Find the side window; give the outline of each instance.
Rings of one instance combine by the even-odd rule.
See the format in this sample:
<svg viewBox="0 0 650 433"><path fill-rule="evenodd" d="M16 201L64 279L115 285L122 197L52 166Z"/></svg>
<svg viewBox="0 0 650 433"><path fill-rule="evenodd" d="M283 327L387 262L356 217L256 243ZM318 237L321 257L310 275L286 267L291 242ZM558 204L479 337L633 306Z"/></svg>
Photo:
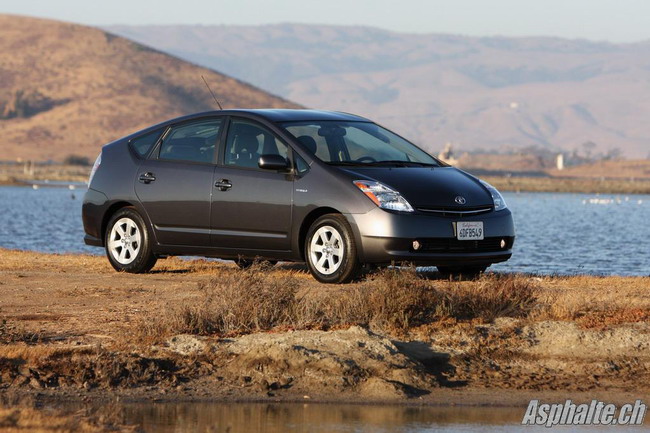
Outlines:
<svg viewBox="0 0 650 433"><path fill-rule="evenodd" d="M141 157L145 157L156 143L163 132L165 128L160 128L162 129L157 130L131 140L130 144L133 150Z"/></svg>
<svg viewBox="0 0 650 433"><path fill-rule="evenodd" d="M177 126L173 128L164 140L160 148L159 159L194 162L209 163L214 162L215 147L223 121L222 119L211 119Z"/></svg>
<svg viewBox="0 0 650 433"><path fill-rule="evenodd" d="M231 166L253 168L257 168L260 155L275 154L287 158L288 148L284 143L268 130L257 123L241 119L233 119L230 124L225 150L225 156L224 160L226 165Z"/></svg>

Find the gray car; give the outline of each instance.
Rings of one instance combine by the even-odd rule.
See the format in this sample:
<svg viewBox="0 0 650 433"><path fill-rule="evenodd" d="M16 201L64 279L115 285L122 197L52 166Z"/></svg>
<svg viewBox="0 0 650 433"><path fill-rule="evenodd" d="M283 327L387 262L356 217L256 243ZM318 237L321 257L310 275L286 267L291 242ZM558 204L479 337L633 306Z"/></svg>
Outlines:
<svg viewBox="0 0 650 433"><path fill-rule="evenodd" d="M365 118L345 113L310 110L226 110L194 114L158 124L104 146L93 168L83 206L83 219L86 244L105 248L108 259L116 270L137 273L149 271L160 257L175 255L205 256L236 260L243 267L256 258L272 261L304 261L315 278L324 283L342 283L352 280L363 265L403 262L435 266L443 273L475 273L511 257L515 234L511 213L497 189L469 174L441 162L403 138Z"/></svg>

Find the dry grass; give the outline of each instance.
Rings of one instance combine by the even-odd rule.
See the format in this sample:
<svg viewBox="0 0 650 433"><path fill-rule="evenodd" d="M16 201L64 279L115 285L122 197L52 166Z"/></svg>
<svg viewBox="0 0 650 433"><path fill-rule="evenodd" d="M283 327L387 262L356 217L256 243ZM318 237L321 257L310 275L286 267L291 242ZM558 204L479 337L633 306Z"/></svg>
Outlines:
<svg viewBox="0 0 650 433"><path fill-rule="evenodd" d="M482 176L482 178L493 185L498 189L504 191L510 191L576 193L628 194L650 194L650 179L635 179L635 180L623 179L568 178L540 177L510 177Z"/></svg>
<svg viewBox="0 0 650 433"><path fill-rule="evenodd" d="M650 320L650 278L646 277L627 278L623 277L606 277L573 276L569 277L551 277L539 278L544 289L540 295L539 304L531 315L532 320L549 320L574 321L584 328L602 329L626 323L643 323Z"/></svg>
<svg viewBox="0 0 650 433"><path fill-rule="evenodd" d="M307 329L326 329L350 325L366 326L388 332L402 332L419 325L447 319L490 321L497 317L526 317L533 309L537 301L539 288L523 277L484 276L476 282L460 283L449 281L442 284L420 278L412 268L389 268L371 276L362 284L338 287L312 294L309 290L300 292L298 280L293 273L271 274L267 268L258 264L248 269L221 276L200 287L201 297L169 310L154 318L147 318L139 327L141 333L140 337L148 342L158 341L167 336L178 333L231 335L270 330L276 328Z"/></svg>
<svg viewBox="0 0 650 433"><path fill-rule="evenodd" d="M162 359L109 350L100 347L60 348L45 345L29 346L24 344L0 345L0 367L3 382L16 385L28 384L36 388L51 388L70 386L87 389L98 388L104 389L115 388L129 388L156 384L175 385L178 381L177 373L179 368L173 359Z"/></svg>
<svg viewBox="0 0 650 433"><path fill-rule="evenodd" d="M32 343L39 343L40 337L38 333L27 331L21 326L15 323L7 321L7 319L3 318L0 321L0 344L7 344L19 342Z"/></svg>
<svg viewBox="0 0 650 433"><path fill-rule="evenodd" d="M295 306L298 283L291 273L281 276L271 276L269 267L263 264L256 264L249 269L238 272L232 272L218 278L214 278L207 284L200 283L199 287L202 297L200 302L187 303L173 313L169 320L168 326L181 332L199 334L221 333L223 334L248 332L269 329L275 326L289 322L291 313Z"/></svg>
<svg viewBox="0 0 650 433"><path fill-rule="evenodd" d="M25 172L25 166L21 164L0 164L0 185L23 185L23 180L40 180L63 181L86 182L90 173L90 167L77 166L71 165L53 165L35 164L33 173Z"/></svg>

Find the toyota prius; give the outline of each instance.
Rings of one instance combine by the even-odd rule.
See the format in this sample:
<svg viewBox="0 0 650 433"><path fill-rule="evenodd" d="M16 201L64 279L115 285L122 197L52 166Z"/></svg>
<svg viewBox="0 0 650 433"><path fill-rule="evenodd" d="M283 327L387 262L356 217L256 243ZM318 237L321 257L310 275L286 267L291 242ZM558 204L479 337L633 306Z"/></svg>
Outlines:
<svg viewBox="0 0 650 433"><path fill-rule="evenodd" d="M476 273L511 257L515 234L512 215L500 193L492 185L442 162L395 133L363 117L344 113L312 110L244 109L199 113L167 121L105 145L94 165L82 208L86 244L104 248L111 265L118 271L138 273L149 271L160 257L189 255L233 259L243 267L256 260L305 262L314 278L325 283L343 283L352 280L363 266L408 262L417 265L435 266L443 273Z"/></svg>

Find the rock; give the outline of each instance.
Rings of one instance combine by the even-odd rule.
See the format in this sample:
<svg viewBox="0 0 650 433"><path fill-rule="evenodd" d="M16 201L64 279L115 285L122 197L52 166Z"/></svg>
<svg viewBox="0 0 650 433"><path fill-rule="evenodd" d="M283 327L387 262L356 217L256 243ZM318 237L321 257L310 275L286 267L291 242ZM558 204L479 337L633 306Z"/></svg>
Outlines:
<svg viewBox="0 0 650 433"><path fill-rule="evenodd" d="M171 351L183 355L189 355L198 353L204 351L208 345L202 339L196 336L185 334L179 334L168 339L166 343L166 348Z"/></svg>
<svg viewBox="0 0 650 433"><path fill-rule="evenodd" d="M315 390L315 394L327 394L347 391L356 393L360 388L368 396L382 399L403 397L410 393L403 390L427 390L432 384L422 363L405 355L388 339L358 326L353 326L346 330L326 331L296 331L288 333L262 333L246 335L221 342L215 348L224 361L216 369L230 381L246 387L251 381L262 391L276 391L290 386L298 390ZM242 370L249 374L248 381L240 377ZM371 377L378 380L368 381Z"/></svg>
<svg viewBox="0 0 650 433"><path fill-rule="evenodd" d="M381 399L401 399L408 396L404 389L404 385L398 382L394 382L375 377L372 377L359 385L359 391L361 395Z"/></svg>

